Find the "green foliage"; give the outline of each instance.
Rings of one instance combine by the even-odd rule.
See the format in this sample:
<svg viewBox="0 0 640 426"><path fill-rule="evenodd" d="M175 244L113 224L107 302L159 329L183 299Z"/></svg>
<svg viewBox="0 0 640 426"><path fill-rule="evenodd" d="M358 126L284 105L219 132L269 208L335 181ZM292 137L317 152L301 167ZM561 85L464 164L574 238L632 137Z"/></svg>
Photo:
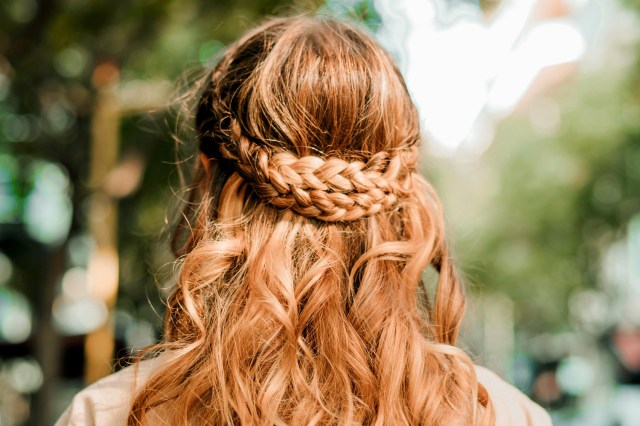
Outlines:
<svg viewBox="0 0 640 426"><path fill-rule="evenodd" d="M630 8L640 11L640 0L622 0L622 3Z"/></svg>
<svg viewBox="0 0 640 426"><path fill-rule="evenodd" d="M479 162L465 165L448 165L442 188L455 231L457 251L464 270L477 291L504 292L514 299L519 326L530 331L562 330L569 327L568 298L574 290L598 286L601 253L607 246L623 236L629 219L640 212L640 116L637 102L629 95L629 78L609 72L583 78L531 106L532 111L558 108L559 126L550 132L537 130L530 113L513 117L500 126L494 144Z"/></svg>
<svg viewBox="0 0 640 426"><path fill-rule="evenodd" d="M381 18L376 10L372 0L326 0L325 4L322 10L332 16L336 16L345 18L353 22L358 23L365 27L375 31L375 30L381 23Z"/></svg>

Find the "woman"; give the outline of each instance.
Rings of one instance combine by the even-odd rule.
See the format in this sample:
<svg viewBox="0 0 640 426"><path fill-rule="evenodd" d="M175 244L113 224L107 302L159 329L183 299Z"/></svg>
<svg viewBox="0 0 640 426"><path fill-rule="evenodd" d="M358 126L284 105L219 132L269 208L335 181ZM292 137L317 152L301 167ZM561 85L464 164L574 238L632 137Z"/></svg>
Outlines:
<svg viewBox="0 0 640 426"><path fill-rule="evenodd" d="M80 393L58 424L231 424L298 425L317 424L434 425L551 424L546 413L515 389L486 370L473 366L468 356L455 346L465 303L463 289L450 259L444 235L442 210L434 190L417 171L419 120L402 78L389 56L364 32L333 19L305 18L271 19L234 43L209 75L195 113L201 154L193 172L193 188L177 233L180 278L168 304L164 340L152 349L160 355L110 376ZM431 267L440 274L434 300L429 300L420 281L424 268Z"/></svg>

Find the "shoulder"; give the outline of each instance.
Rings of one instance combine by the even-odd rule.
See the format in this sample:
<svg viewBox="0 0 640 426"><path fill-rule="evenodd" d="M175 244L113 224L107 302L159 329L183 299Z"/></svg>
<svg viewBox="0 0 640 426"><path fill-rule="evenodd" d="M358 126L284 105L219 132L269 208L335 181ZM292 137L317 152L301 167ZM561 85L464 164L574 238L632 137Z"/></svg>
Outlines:
<svg viewBox="0 0 640 426"><path fill-rule="evenodd" d="M110 425L125 425L127 420L133 396L137 390L143 385L155 369L158 359L150 359L127 367L92 384L78 393L73 399L71 403L55 424L55 426L64 426L87 425L95 426Z"/></svg>
<svg viewBox="0 0 640 426"><path fill-rule="evenodd" d="M486 388L495 409L496 419L496 426L509 426L513 425L532 426L547 426L552 425L551 419L548 413L541 407L535 403L519 390L502 379L495 373L483 367L476 366L476 371L479 382Z"/></svg>

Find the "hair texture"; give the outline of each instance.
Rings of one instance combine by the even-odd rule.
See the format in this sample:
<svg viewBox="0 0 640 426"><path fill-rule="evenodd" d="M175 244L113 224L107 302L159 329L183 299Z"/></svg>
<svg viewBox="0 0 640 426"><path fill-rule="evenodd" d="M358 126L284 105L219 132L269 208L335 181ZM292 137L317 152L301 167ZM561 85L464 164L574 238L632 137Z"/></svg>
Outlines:
<svg viewBox="0 0 640 426"><path fill-rule="evenodd" d="M169 424L330 425L486 425L493 424L493 408L468 356L455 346L465 303L463 288L452 265L445 240L442 208L431 185L416 171L419 120L400 73L386 52L366 33L349 24L325 18L296 17L268 20L231 45L208 77L197 106L196 122L202 160L195 165L190 195L174 238L180 275L168 303L164 340L153 349L163 351L164 363L136 394L128 420L129 425L146 424L153 415ZM428 266L440 273L433 302L426 298L420 276Z"/></svg>

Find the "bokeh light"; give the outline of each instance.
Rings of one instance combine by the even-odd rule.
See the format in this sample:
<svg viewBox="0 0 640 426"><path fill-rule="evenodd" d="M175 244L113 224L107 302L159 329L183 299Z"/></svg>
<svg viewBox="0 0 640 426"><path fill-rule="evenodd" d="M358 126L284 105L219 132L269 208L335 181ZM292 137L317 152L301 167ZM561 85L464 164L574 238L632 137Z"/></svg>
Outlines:
<svg viewBox="0 0 640 426"><path fill-rule="evenodd" d="M75 267L66 271L63 277L61 287L61 292L55 300L53 304L53 313L54 325L59 332L64 335L84 335L93 331L104 325L108 319L108 312L105 303L101 300L92 296L90 293L87 270L81 267Z"/></svg>
<svg viewBox="0 0 640 426"><path fill-rule="evenodd" d="M27 196L23 221L28 232L35 240L44 244L53 245L60 244L67 236L71 222L72 210L70 199L71 184L65 171L60 165L39 161L32 161L30 173L33 184L33 191Z"/></svg>
<svg viewBox="0 0 640 426"><path fill-rule="evenodd" d="M34 359L28 358L15 358L3 364L1 369L1 373L4 377L6 381L12 388L21 393L26 394L33 393L39 389L43 382L43 378L42 371L39 365Z"/></svg>
<svg viewBox="0 0 640 426"><path fill-rule="evenodd" d="M20 293L14 290L0 286L0 342L15 343L25 342L30 335L32 330L32 315L30 306L27 299Z"/></svg>

